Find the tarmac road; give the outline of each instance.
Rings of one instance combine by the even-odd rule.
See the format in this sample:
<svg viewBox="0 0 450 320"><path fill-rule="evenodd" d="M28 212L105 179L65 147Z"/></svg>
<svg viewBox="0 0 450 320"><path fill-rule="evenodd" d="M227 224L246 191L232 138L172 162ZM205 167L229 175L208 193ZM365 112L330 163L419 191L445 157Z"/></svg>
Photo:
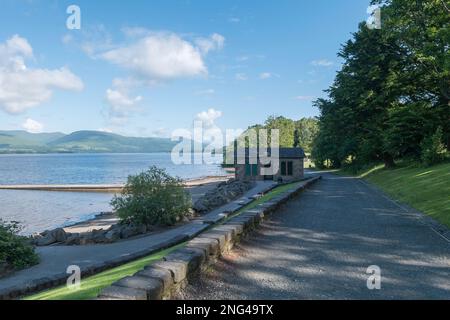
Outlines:
<svg viewBox="0 0 450 320"><path fill-rule="evenodd" d="M448 240L422 221L421 215L394 202L381 193L359 179L340 177L326 172L320 181L287 204L249 238L236 247L231 254L224 257L208 272L195 279L178 298L192 299L450 299L450 244ZM374 264L381 269L381 289L368 290L366 269Z"/></svg>

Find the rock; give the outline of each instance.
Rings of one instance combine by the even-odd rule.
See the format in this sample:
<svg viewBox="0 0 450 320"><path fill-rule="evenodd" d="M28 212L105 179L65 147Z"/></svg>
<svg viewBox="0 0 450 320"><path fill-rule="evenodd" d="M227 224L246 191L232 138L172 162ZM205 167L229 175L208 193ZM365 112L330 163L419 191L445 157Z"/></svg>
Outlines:
<svg viewBox="0 0 450 320"><path fill-rule="evenodd" d="M106 235L107 231L105 230L99 229L101 230L92 230L92 231L89 235L89 237L92 243L106 243L110 242L106 237Z"/></svg>
<svg viewBox="0 0 450 320"><path fill-rule="evenodd" d="M113 229L112 228L112 227L106 232L105 237L108 241L113 242L119 240L121 235L121 230L117 228Z"/></svg>
<svg viewBox="0 0 450 320"><path fill-rule="evenodd" d="M147 293L146 300L156 300L161 298L163 291L163 283L156 279L134 275L132 276L126 277L114 283L113 286L123 287L128 288L139 290L143 290Z"/></svg>
<svg viewBox="0 0 450 320"><path fill-rule="evenodd" d="M59 242L65 242L67 239L68 235L64 230L63 228L56 228L58 229L43 231L45 232L41 233L41 237L37 238L36 242L36 245L40 246L44 246L52 244Z"/></svg>
<svg viewBox="0 0 450 320"><path fill-rule="evenodd" d="M122 287L114 285L112 286L106 287L106 288L102 290L99 296L99 298L119 299L122 300L147 300L147 293L145 290L123 287Z"/></svg>
<svg viewBox="0 0 450 320"><path fill-rule="evenodd" d="M79 245L80 243L80 234L78 233L71 233L67 238L65 242L66 245Z"/></svg>
<svg viewBox="0 0 450 320"><path fill-rule="evenodd" d="M215 208L225 204L237 198L252 187L252 183L234 180L229 181L220 183L215 189L208 192L194 203L193 209L199 213L205 213Z"/></svg>
<svg viewBox="0 0 450 320"><path fill-rule="evenodd" d="M50 234L46 234L46 235L38 239L37 238L36 245L39 246L46 246L55 243L56 241L52 235Z"/></svg>
<svg viewBox="0 0 450 320"><path fill-rule="evenodd" d="M56 242L62 242L66 241L68 235L67 234L63 228L56 228L58 229L54 229L52 233L53 233L54 239L55 237Z"/></svg>
<svg viewBox="0 0 450 320"><path fill-rule="evenodd" d="M141 225L129 224L128 225L124 225L122 229L121 230L120 236L122 239L126 239L136 235L142 234L146 232L147 231L147 227L145 225Z"/></svg>

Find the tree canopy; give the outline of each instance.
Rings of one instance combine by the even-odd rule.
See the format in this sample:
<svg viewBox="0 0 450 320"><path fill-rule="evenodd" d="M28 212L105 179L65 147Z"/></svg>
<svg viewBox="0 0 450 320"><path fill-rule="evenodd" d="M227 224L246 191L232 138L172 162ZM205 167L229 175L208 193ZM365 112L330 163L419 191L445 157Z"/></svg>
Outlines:
<svg viewBox="0 0 450 320"><path fill-rule="evenodd" d="M319 166L328 161L333 167L340 167L343 163L364 164L377 161L383 161L387 167L394 165L394 159L408 157L421 158L423 141L434 135L439 127L444 145L448 148L450 141L450 113L449 107L450 85L450 57L449 53L450 33L450 16L449 7L443 0L373 0L372 4L381 6L382 29L370 29L362 22L353 38L345 43L338 55L344 62L331 87L326 90L328 98L315 100L315 105L320 109L319 126L320 130L314 141L313 156Z"/></svg>

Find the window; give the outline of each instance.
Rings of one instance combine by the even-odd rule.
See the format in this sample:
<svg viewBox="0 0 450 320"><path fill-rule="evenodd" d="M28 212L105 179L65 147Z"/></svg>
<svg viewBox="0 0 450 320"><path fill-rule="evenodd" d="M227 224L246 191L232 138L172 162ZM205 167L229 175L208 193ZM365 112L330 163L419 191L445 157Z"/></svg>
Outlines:
<svg viewBox="0 0 450 320"><path fill-rule="evenodd" d="M245 176L251 176L251 168L250 164L245 164Z"/></svg>
<svg viewBox="0 0 450 320"><path fill-rule="evenodd" d="M288 176L292 176L293 174L293 163L294 162L291 161L287 162L287 174Z"/></svg>
<svg viewBox="0 0 450 320"><path fill-rule="evenodd" d="M283 161L281 163L281 175L284 175L282 176L286 175L286 163L287 162Z"/></svg>
<svg viewBox="0 0 450 320"><path fill-rule="evenodd" d="M253 176L257 176L258 174L258 165L256 164L252 164L252 174Z"/></svg>
<svg viewBox="0 0 450 320"><path fill-rule="evenodd" d="M258 165L256 164L246 164L245 167L245 176L257 176L258 174Z"/></svg>

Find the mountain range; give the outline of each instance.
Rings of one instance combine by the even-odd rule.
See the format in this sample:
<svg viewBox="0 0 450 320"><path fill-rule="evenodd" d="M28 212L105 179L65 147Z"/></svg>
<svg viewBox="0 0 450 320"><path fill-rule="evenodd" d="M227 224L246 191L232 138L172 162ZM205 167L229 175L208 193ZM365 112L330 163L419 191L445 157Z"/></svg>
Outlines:
<svg viewBox="0 0 450 320"><path fill-rule="evenodd" d="M145 153L170 152L177 143L168 138L140 137L128 137L106 132L98 131L78 131L68 134L58 133L31 133L19 130L13 131L0 131L0 153L99 153Z"/></svg>

